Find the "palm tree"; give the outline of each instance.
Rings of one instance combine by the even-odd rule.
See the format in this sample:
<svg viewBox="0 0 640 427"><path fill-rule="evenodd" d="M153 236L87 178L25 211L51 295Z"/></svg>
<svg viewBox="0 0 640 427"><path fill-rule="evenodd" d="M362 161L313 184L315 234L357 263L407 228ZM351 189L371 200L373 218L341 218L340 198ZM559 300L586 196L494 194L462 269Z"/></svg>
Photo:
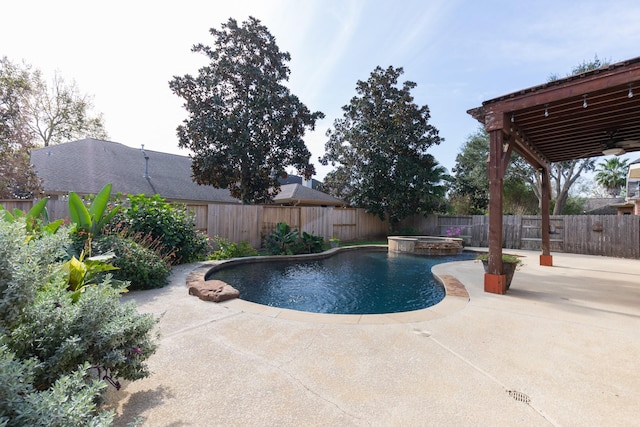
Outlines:
<svg viewBox="0 0 640 427"><path fill-rule="evenodd" d="M596 169L595 182L602 187L613 197L617 197L620 193L621 188L626 184L626 179L628 168L628 159L621 159L618 157L613 157L597 165Z"/></svg>

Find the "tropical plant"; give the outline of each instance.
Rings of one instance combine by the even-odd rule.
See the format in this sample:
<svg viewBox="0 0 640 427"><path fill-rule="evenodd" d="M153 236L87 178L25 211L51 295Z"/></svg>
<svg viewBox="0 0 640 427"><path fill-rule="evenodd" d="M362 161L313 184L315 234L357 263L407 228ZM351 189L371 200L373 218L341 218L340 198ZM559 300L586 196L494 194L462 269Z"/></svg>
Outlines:
<svg viewBox="0 0 640 427"><path fill-rule="evenodd" d="M322 236L316 236L312 234L303 231L298 240L299 247L302 248L297 252L312 253L318 253L323 251L324 239Z"/></svg>
<svg viewBox="0 0 640 427"><path fill-rule="evenodd" d="M200 184L229 189L231 195L245 203L260 203L269 201L279 192L280 184L278 178L286 175L286 167L293 166L308 180L315 171L309 160L311 155L303 140L306 129L314 130L315 121L325 116L320 112L312 112L282 83L288 80L290 71L286 63L291 59L289 53L280 51L273 36L257 19L251 17L240 25L233 18L223 23L220 30L213 28L209 30L214 39L213 47L197 44L191 50L205 55L211 62L200 69L196 77L189 75L174 78L169 84L172 92L184 99L188 117L178 129L179 146L192 150L192 167L194 179Z"/></svg>
<svg viewBox="0 0 640 427"><path fill-rule="evenodd" d="M264 245L268 253L272 255L291 255L305 253L316 253L323 252L324 238L320 236L316 236L311 233L303 232L301 234L297 228L293 229L285 222L281 222L276 225L276 229L269 234L264 239Z"/></svg>
<svg viewBox="0 0 640 427"><path fill-rule="evenodd" d="M597 165L595 171L596 173L594 178L596 183L605 189L610 196L617 197L620 193L621 189L625 186L628 168L628 159L622 159L618 157L612 157Z"/></svg>
<svg viewBox="0 0 640 427"><path fill-rule="evenodd" d="M289 255L294 254L294 247L299 235L298 229L292 229L286 222L280 222L276 224L276 229L266 236L264 243L264 245L268 253L272 255L278 255L287 254Z"/></svg>
<svg viewBox="0 0 640 427"><path fill-rule="evenodd" d="M90 256L91 252L91 243L92 239L99 235L105 226L116 214L119 208L118 206L113 207L110 211L108 207L112 185L107 183L95 197L88 209L77 193L73 192L69 193L69 215L71 220L75 225L75 232L84 239L84 252Z"/></svg>
<svg viewBox="0 0 640 427"><path fill-rule="evenodd" d="M74 256L62 265L61 269L64 273L67 284L67 290L72 292L71 298L74 303L78 301L80 297L89 285L98 285L99 279L104 278L103 273L119 269L105 261L113 258L113 254L89 258L85 258L83 251L78 259Z"/></svg>
<svg viewBox="0 0 640 427"><path fill-rule="evenodd" d="M48 199L44 198L33 205L33 207L26 213L19 209L14 209L13 214L0 205L0 219L13 223L15 223L18 218L23 219L28 233L30 234L29 239L44 233L52 234L56 232L63 223L64 219L60 219L53 222L49 222L48 211L47 213L46 204Z"/></svg>

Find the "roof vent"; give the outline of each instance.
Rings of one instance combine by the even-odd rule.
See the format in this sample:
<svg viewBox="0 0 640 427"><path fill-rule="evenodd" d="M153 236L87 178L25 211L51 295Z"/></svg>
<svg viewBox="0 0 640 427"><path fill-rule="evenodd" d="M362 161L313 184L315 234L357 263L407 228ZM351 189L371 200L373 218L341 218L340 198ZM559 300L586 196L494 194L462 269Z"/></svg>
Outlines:
<svg viewBox="0 0 640 427"><path fill-rule="evenodd" d="M145 160L145 171L143 177L147 179L151 178L150 177L148 172L148 168L149 158L145 151L144 150L144 144L141 144L141 150Z"/></svg>

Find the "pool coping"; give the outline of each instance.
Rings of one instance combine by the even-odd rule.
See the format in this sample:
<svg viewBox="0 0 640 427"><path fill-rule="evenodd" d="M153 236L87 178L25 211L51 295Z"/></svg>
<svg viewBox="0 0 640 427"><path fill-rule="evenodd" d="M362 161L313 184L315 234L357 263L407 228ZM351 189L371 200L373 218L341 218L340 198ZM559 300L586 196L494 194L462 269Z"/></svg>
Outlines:
<svg viewBox="0 0 640 427"><path fill-rule="evenodd" d="M469 295L465 287L455 276L433 273L434 278L444 286L446 293L444 298L437 304L423 309L404 312L379 314L338 314L316 313L269 306L248 301L237 298L221 302L215 303L233 310L281 319L315 323L346 324L367 324L371 325L409 323L416 323L441 318L465 308L469 301ZM316 254L288 255L261 257L247 257L218 261L204 261L188 275L186 281L187 289L193 282L206 280L206 275L210 272L229 264L240 264L256 262L267 262L277 260L321 259L329 257L338 252L344 251L368 249L375 250L386 250L388 245L362 245L335 248Z"/></svg>

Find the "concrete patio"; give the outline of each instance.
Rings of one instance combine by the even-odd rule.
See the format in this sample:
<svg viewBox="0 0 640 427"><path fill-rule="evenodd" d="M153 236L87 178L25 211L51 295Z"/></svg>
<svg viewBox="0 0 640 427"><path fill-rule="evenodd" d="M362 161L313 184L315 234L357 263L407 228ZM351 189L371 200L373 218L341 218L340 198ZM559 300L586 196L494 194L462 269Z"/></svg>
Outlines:
<svg viewBox="0 0 640 427"><path fill-rule="evenodd" d="M317 315L267 308L237 300L215 305L188 295L184 280L199 263L175 268L171 285L159 290L134 292L124 297L137 303L140 311L162 314L160 348L148 362L153 373L148 379L125 384L121 391L110 390L108 400L118 413L116 425L124 426L137 417L144 426L385 426L499 425L548 426L640 425L640 260L553 253L554 267L538 267L538 252L507 251L525 256L523 268L515 274L509 293L501 296L483 292L483 268L472 260L439 265L433 271L440 276L455 276L466 288L470 297L450 295L441 303L418 314L373 317Z"/></svg>

